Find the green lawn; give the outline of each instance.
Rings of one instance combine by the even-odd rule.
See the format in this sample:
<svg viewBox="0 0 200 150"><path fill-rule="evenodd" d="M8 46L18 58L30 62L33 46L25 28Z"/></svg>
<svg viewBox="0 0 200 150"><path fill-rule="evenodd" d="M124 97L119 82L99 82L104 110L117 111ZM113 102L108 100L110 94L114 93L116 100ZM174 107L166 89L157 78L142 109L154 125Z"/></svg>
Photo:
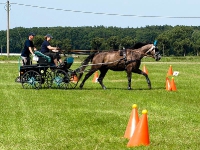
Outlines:
<svg viewBox="0 0 200 150"><path fill-rule="evenodd" d="M149 146L140 146L134 149L167 150L172 149L177 150L190 149L195 150L200 149L200 139L199 135L200 129L200 113L199 109L200 103L199 95L200 91L200 59L193 59L177 60L172 62L168 61L152 62L143 62L141 66L146 65L153 88L149 90L145 79L142 75L133 74L132 81L132 90L127 90L127 81L125 72L117 72L109 71L105 78L104 83L108 90L103 90L98 83L92 83L93 76L87 80L82 91L78 88L70 90L52 89L42 89L38 90L30 89L23 89L21 84L13 82L18 75L18 63L0 63L0 70L1 74L0 83L0 149L5 150L11 150L26 149L31 150L48 149L53 150L57 149L80 150L120 150L133 149L135 148L127 148L128 140L123 138L133 104L137 104L139 115L141 118L143 109L148 109L148 117L150 144ZM170 65L172 65L173 71L179 71L179 75L174 77L177 91L166 91L165 88L166 75ZM80 63L74 63L72 69L77 68Z"/></svg>

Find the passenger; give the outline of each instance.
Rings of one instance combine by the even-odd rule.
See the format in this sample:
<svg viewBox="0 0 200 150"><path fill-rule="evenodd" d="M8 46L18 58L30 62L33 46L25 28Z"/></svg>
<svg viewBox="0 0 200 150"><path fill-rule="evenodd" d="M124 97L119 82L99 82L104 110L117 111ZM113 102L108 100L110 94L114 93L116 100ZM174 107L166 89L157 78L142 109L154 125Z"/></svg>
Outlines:
<svg viewBox="0 0 200 150"><path fill-rule="evenodd" d="M34 51L37 49L34 47L33 40L35 36L35 35L32 31L30 34L29 32L28 38L25 42L24 45L24 49L22 51L21 56L23 64L24 65L30 65L31 63L30 55L31 53L34 57ZM20 82L20 72L19 75L15 80L16 82Z"/></svg>
<svg viewBox="0 0 200 150"><path fill-rule="evenodd" d="M42 43L41 50L42 53L50 57L53 61L56 66L58 66L59 63L62 63L61 57L60 56L58 52L59 52L59 48L57 47L52 47L49 42L53 37L49 34L48 33L45 37L45 41Z"/></svg>
<svg viewBox="0 0 200 150"><path fill-rule="evenodd" d="M30 34L29 32L28 38L25 42L24 45L24 49L22 51L21 55L23 63L23 65L30 65L31 63L30 54L34 55L34 52L36 49L33 43L33 40L35 36L35 34L31 32Z"/></svg>

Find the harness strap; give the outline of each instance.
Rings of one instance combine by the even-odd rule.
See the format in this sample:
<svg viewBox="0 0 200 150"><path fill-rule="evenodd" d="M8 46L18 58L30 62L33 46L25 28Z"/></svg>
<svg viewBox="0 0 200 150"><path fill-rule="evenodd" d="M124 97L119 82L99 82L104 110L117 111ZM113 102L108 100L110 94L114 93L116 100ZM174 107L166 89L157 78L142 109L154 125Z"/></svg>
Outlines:
<svg viewBox="0 0 200 150"><path fill-rule="evenodd" d="M123 58L126 63L127 57L126 50L127 49L123 48Z"/></svg>
<svg viewBox="0 0 200 150"><path fill-rule="evenodd" d="M125 65L127 65L133 62L136 62L136 60L129 60L127 61L126 61Z"/></svg>

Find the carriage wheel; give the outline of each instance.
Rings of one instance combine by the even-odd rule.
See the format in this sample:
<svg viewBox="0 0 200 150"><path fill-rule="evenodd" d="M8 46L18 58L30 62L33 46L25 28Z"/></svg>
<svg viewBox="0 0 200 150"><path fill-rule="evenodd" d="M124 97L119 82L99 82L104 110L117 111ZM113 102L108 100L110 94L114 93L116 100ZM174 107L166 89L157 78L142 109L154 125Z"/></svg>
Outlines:
<svg viewBox="0 0 200 150"><path fill-rule="evenodd" d="M22 87L25 89L37 89L41 88L42 78L41 80L41 75L37 72L33 70L28 70L30 71L25 72L21 79Z"/></svg>
<svg viewBox="0 0 200 150"><path fill-rule="evenodd" d="M60 69L56 69L55 71L54 69L53 76L53 77L51 81L52 82L52 86L50 87L55 88L53 87L58 88L67 89L70 81L70 79L67 73L64 71Z"/></svg>
<svg viewBox="0 0 200 150"><path fill-rule="evenodd" d="M76 87L78 83L78 79L77 74L71 71L70 72L69 70L68 75L70 78L70 82L68 84L68 88L73 89Z"/></svg>

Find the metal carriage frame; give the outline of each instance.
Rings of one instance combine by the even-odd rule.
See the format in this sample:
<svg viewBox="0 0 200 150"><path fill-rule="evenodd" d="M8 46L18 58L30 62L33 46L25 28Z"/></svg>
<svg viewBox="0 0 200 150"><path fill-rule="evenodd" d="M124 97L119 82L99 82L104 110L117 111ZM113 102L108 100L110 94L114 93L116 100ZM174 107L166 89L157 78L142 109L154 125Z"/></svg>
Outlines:
<svg viewBox="0 0 200 150"><path fill-rule="evenodd" d="M38 59L37 64L25 65L21 65L19 68L20 75L19 77L19 81L24 89L34 89L47 88L66 89L73 89L77 86L78 82L76 72L70 69L71 66L73 62L73 58L71 57L67 57L64 61L59 67L53 66L52 67L51 61L48 61L48 59L46 57L37 55Z"/></svg>

